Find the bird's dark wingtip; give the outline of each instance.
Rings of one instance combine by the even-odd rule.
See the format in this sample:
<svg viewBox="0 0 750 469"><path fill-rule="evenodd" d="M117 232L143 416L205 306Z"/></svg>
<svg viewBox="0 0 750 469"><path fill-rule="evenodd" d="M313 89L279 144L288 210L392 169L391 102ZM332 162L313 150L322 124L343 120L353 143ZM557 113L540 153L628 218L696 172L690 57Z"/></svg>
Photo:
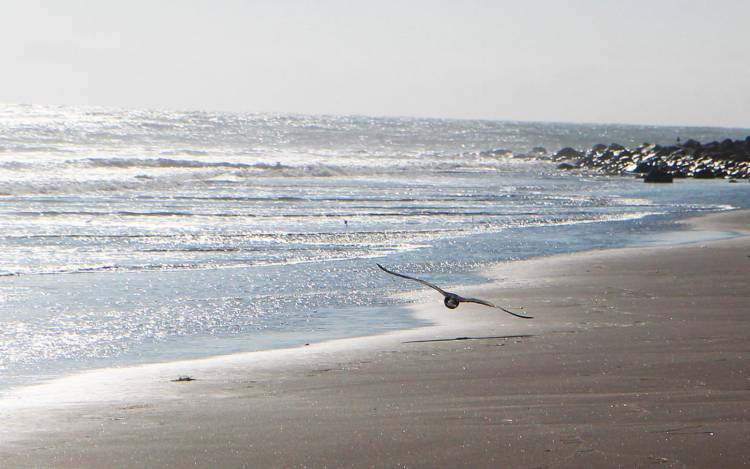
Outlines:
<svg viewBox="0 0 750 469"><path fill-rule="evenodd" d="M389 272L384 266L379 263L376 263L376 264L380 269L384 271Z"/></svg>
<svg viewBox="0 0 750 469"><path fill-rule="evenodd" d="M504 308L498 308L509 314L519 318L526 319L534 319L534 317L533 316L529 316L514 312L508 310Z"/></svg>

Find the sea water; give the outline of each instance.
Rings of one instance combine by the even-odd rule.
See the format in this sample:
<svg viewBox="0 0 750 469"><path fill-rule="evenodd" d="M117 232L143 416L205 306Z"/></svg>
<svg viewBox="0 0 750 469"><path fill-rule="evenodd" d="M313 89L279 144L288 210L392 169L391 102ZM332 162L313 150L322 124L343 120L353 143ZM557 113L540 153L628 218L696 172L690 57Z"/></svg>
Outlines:
<svg viewBox="0 0 750 469"><path fill-rule="evenodd" d="M649 185L633 178L562 172L543 159L515 158L499 149L522 154L539 145L553 151L565 146L584 148L600 142L636 145L645 141L667 144L683 139L744 138L750 130L734 129L555 124L429 119L279 115L15 105L0 105L0 387L31 383L83 369L188 358L295 345L334 338L369 334L418 325L395 295L420 286L384 274L375 267L376 262L450 286L482 282L481 266L500 261L591 249L675 240L673 220L697 213L749 206L748 183L682 180L670 185Z"/></svg>

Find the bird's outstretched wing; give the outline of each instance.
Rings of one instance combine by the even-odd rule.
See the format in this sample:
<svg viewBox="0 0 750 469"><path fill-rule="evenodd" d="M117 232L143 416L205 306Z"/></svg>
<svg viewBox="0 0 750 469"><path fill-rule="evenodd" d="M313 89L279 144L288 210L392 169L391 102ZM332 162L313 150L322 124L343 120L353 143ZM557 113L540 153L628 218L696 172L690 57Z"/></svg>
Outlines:
<svg viewBox="0 0 750 469"><path fill-rule="evenodd" d="M506 309L481 299L473 298L468 298L460 297L460 302L467 302L476 303L495 308L499 309L509 314L520 318L529 319L533 319L533 317L524 315L510 311Z"/></svg>
<svg viewBox="0 0 750 469"><path fill-rule="evenodd" d="M378 262L376 265L382 270L390 274L407 279L416 281L420 283L436 290L445 296L449 294L437 286L429 282L416 278L394 272L387 269L380 264Z"/></svg>

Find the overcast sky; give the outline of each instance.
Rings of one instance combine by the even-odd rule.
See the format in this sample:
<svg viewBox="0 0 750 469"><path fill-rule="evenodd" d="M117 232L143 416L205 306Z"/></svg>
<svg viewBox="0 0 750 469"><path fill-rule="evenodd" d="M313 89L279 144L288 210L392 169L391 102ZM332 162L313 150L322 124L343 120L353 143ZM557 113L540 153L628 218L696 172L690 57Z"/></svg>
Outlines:
<svg viewBox="0 0 750 469"><path fill-rule="evenodd" d="M313 0L184 0L166 1L2 0L0 27L0 102L302 113L479 118L514 120L708 125L750 127L750 0L541 0L537 1Z"/></svg>

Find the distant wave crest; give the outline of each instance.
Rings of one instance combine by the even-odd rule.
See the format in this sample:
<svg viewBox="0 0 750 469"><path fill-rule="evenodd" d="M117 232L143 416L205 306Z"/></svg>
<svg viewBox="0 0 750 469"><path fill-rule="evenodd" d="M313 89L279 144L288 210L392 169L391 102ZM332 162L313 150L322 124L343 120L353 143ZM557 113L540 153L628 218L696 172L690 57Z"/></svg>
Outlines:
<svg viewBox="0 0 750 469"><path fill-rule="evenodd" d="M168 190L195 185L209 186L242 184L260 177L293 178L324 178L349 176L358 177L397 175L401 176L448 173L473 170L453 162L433 162L379 165L375 164L328 164L324 163L298 164L288 164L265 162L206 161L197 159L148 158L124 158L110 157L50 161L34 164L21 160L0 162L0 170L10 176L0 179L0 195L6 196L42 194L46 195L63 194L83 194L104 192L142 190L151 191ZM483 171L481 167L474 171Z"/></svg>

